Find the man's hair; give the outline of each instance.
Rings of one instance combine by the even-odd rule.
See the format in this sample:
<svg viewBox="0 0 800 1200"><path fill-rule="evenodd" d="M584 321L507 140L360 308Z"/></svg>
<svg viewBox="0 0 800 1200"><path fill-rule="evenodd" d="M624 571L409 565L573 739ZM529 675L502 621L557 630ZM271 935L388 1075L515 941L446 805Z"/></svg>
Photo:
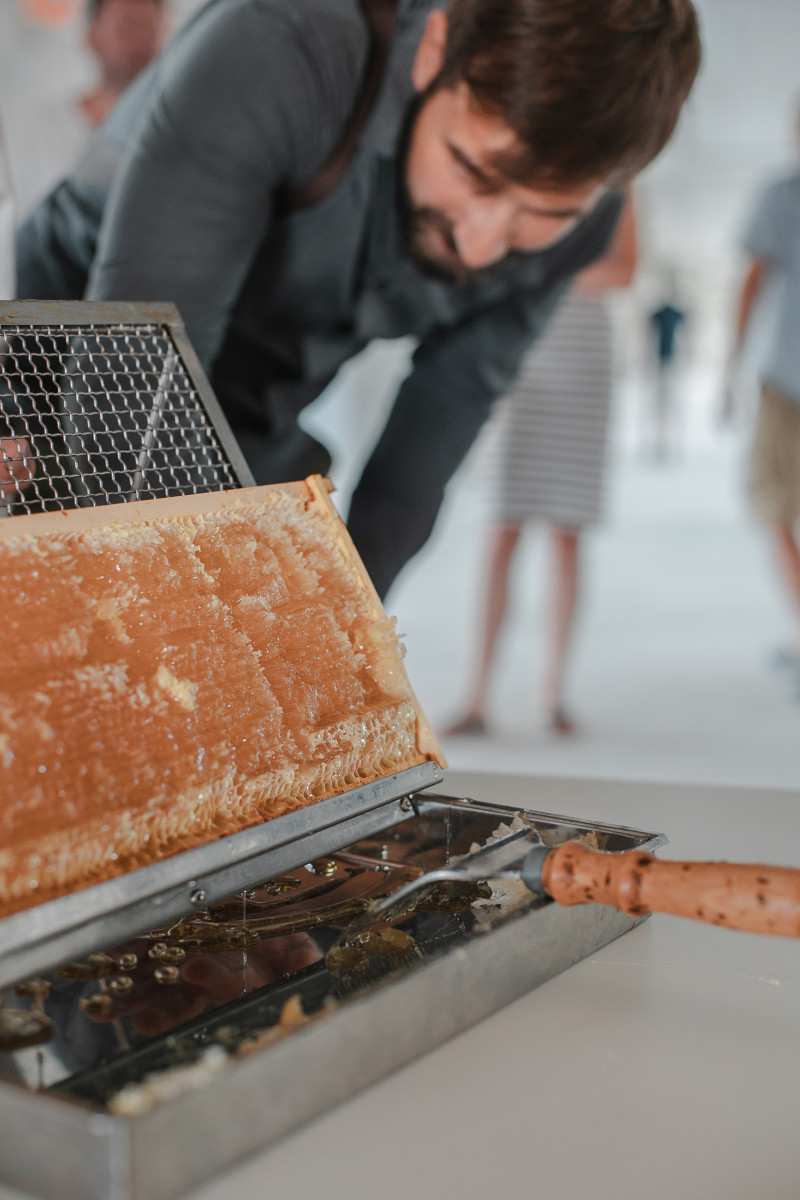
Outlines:
<svg viewBox="0 0 800 1200"><path fill-rule="evenodd" d="M495 158L494 167L514 182L557 187L598 181L625 182L653 159L669 139L700 65L700 43L697 19L691 0L452 0L444 62L435 87L467 83L479 111L501 118L517 135L518 147Z"/></svg>
<svg viewBox="0 0 800 1200"><path fill-rule="evenodd" d="M84 12L85 20L90 25L97 17L102 8L106 5L107 0L86 0ZM165 0L150 0L162 6L165 2Z"/></svg>

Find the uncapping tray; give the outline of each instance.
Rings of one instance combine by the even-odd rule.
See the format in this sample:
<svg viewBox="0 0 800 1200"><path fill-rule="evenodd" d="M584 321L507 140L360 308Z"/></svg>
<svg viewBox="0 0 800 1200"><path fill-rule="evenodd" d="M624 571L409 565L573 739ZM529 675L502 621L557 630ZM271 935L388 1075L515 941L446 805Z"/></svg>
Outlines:
<svg viewBox="0 0 800 1200"><path fill-rule="evenodd" d="M178 1196L461 1031L630 930L638 921L600 904L566 908L531 895L479 923L472 907L456 914L414 914L404 926L416 940L416 955L343 989L320 960L157 1037L129 1045L130 1032L104 1058L69 1074L40 1062L38 1081L35 1049L0 1057L0 1176L6 1183L55 1200L162 1200ZM439 796L415 794L396 804L392 824L340 849L340 870L354 862L376 873L412 861L417 868L431 869L518 816L535 827L547 845L581 837L610 850L652 849L664 842L663 835ZM104 1101L126 1084L189 1061L221 1042L229 1055L208 1074L183 1075L186 1090L134 1116L114 1116ZM239 1040L275 1028L284 1002L297 994L313 1019L242 1058ZM7 989L6 1004L23 1004ZM12 1070L28 1079L11 1081Z"/></svg>

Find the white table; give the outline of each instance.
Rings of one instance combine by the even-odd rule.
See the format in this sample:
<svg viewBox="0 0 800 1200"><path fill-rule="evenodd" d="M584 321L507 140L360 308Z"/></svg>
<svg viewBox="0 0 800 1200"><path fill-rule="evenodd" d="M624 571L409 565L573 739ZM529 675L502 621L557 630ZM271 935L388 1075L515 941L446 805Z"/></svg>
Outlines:
<svg viewBox="0 0 800 1200"><path fill-rule="evenodd" d="M191 1200L263 1200L316 1197L332 1200L435 1198L474 1200L523 1195L549 1200L797 1200L800 1195L800 945L795 941L735 933L656 915L636 930L278 1145L191 1194ZM440 792L664 832L671 838L661 857L722 858L800 865L800 793L492 776L452 772ZM10 1200L16 1194L0 1188L0 1200Z"/></svg>

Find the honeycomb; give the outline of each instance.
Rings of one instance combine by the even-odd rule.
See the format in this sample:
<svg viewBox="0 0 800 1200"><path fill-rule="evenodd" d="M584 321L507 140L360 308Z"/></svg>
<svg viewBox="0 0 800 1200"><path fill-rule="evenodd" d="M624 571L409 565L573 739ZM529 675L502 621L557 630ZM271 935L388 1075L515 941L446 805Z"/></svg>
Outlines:
<svg viewBox="0 0 800 1200"><path fill-rule="evenodd" d="M0 599L5 649L0 677L0 916L145 865L414 765L442 754L416 702L402 663L402 649L319 477L302 483L18 518L0 522Z"/></svg>

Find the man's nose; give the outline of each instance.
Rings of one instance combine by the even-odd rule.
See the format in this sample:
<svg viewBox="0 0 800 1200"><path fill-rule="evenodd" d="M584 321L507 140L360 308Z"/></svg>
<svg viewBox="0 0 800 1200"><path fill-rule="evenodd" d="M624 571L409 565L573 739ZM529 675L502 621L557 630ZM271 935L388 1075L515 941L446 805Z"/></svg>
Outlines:
<svg viewBox="0 0 800 1200"><path fill-rule="evenodd" d="M503 201L493 199L488 202L475 200L455 223L453 229L453 237L460 260L469 269L476 270L489 266L505 257L509 249L511 215Z"/></svg>

